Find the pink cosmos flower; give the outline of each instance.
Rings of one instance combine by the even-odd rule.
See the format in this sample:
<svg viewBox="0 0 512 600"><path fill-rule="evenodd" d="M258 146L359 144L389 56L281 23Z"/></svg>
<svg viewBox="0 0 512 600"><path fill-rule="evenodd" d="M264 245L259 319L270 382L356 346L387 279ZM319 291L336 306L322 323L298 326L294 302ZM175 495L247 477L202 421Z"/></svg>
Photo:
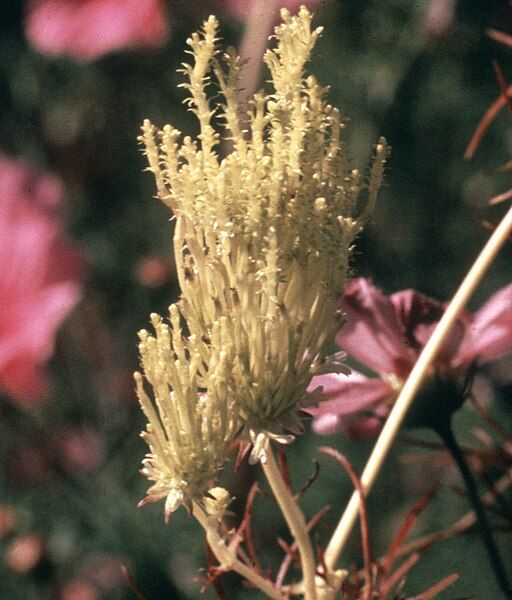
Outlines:
<svg viewBox="0 0 512 600"><path fill-rule="evenodd" d="M26 36L34 48L43 53L56 56L64 55L80 60L89 61L111 52L129 48L158 47L164 44L169 34L169 28L162 0L30 0L27 7L25 24Z"/></svg>
<svg viewBox="0 0 512 600"><path fill-rule="evenodd" d="M17 402L27 405L42 401L47 385L44 366L53 353L55 335L59 325L78 301L81 293L82 260L76 250L62 239L60 212L62 196L62 184L56 177L36 172L26 165L0 156L0 389Z"/></svg>
<svg viewBox="0 0 512 600"><path fill-rule="evenodd" d="M308 391L312 392L322 386L322 401L319 406L306 411L314 417L313 428L319 433L329 434L343 430L356 437L374 434L379 431L400 389L445 309L444 304L412 290L400 291L388 297L366 279L360 278L350 282L341 305L347 321L336 336L337 343L360 363L375 372L379 377L367 377L355 371L348 376L335 373L314 377ZM484 364L499 359L512 352L512 284L500 290L475 314L464 313L456 323L433 365L433 371L460 388L473 364Z"/></svg>

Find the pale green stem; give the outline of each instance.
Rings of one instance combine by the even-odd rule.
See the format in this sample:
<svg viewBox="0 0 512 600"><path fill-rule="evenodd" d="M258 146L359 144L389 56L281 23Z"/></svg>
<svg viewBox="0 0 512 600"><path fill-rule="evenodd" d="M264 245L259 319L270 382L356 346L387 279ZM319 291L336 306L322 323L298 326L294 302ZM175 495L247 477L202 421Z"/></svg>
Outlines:
<svg viewBox="0 0 512 600"><path fill-rule="evenodd" d="M491 236L469 271L446 310L428 342L421 353L401 391L371 454L361 477L361 482L365 493L370 490L417 392L427 375L435 357L457 318L512 230L512 206ZM334 567L347 541L358 515L359 495L356 491L352 496L325 551L325 562L329 570Z"/></svg>
<svg viewBox="0 0 512 600"><path fill-rule="evenodd" d="M263 577L239 560L223 539L218 532L216 519L208 516L200 506L195 503L193 505L193 514L205 531L208 543L212 551L222 567L236 572L263 592L270 598L277 600L286 600L286 596L279 590L275 586L272 581Z"/></svg>
<svg viewBox="0 0 512 600"><path fill-rule="evenodd" d="M276 462L271 448L269 444L265 461L261 461L263 470L279 506L297 545L299 552L302 570L305 600L315 600L316 596L315 578L316 574L316 563L304 516L295 499L292 492L285 482Z"/></svg>

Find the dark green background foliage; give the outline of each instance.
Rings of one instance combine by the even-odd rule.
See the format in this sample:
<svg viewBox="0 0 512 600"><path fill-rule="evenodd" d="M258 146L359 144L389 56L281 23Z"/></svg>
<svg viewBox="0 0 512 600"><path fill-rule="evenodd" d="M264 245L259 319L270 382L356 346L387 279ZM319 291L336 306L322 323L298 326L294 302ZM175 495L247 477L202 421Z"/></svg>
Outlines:
<svg viewBox="0 0 512 600"><path fill-rule="evenodd" d="M173 26L171 41L160 51L118 53L87 65L38 55L23 39L21 2L4 0L0 25L0 150L59 174L65 182L68 232L86 254L89 266L84 299L61 330L51 368L54 385L49 401L28 416L4 399L0 403L0 503L16 507L17 534L36 533L46 540L45 560L33 573L13 576L0 559L0 598L4 600L57 598L59 587L83 573L84 565L108 555L120 556L151 600L198 598L200 585L193 580L204 561L202 533L183 509L164 527L161 505L135 510L147 484L137 471L146 448L137 435L145 424L133 394L130 373L137 366L136 331L146 325L150 311L163 312L179 293L174 278L154 288L142 284L136 270L140 260L153 254L171 261L169 212L152 198L155 186L136 143L139 126L147 116L160 125L170 121L184 132L195 132L195 125L183 105L177 69L184 56L185 40L212 8L203 3L169 2ZM508 79L512 76L512 51L486 37L489 26L512 32L512 9L505 1L461 0L452 29L443 39L427 39L422 28L429 3L406 0L348 0L322 3L316 21L326 27L310 67L322 83L332 85L331 100L350 118L347 133L355 165L364 166L378 134L385 134L393 147L386 182L373 221L358 243L354 263L355 272L371 277L387 292L410 287L444 300L451 296L488 234L481 220L496 222L504 208L488 209L486 200L511 186L511 173L495 174L488 171L511 158L511 118L504 110L487 134L473 161L464 163L463 152L481 115L498 93L490 61L498 59ZM452 469L424 462L405 464L403 456L421 452L402 443L393 452L370 499L373 550L378 555L407 511L436 479L445 485L419 521L417 534L446 527L468 509L467 500L447 488L458 481ZM472 534L436 545L413 571L405 588L410 595L457 571L462 579L441 597L499 599L479 539ZM81 425L98 432L106 449L99 465L85 475L67 468L54 443L65 429ZM344 451L359 471L372 446L369 441L349 441L342 436L319 439L309 431L289 449L290 465L297 488L310 476L316 445L327 443ZM319 535L324 540L351 488L344 474L322 457L319 478L303 499L310 516L326 504L333 506ZM288 535L270 501L260 496L256 503L255 536L264 564L273 566L280 556L273 534ZM474 309L493 292L510 281L512 246L507 246L474 298ZM228 485L238 498L235 509L240 512L249 483L257 477L257 468L244 468L236 480L228 473ZM466 407L457 420L461 440L477 444L470 431L479 423L472 410ZM493 411L510 431L510 390L498 390ZM225 41L237 45L243 28L227 16L221 19ZM226 578L230 598L259 598L231 576ZM135 596L124 586L104 593L109 600ZM357 537L345 562L361 564ZM0 554L8 547L10 537L0 540Z"/></svg>

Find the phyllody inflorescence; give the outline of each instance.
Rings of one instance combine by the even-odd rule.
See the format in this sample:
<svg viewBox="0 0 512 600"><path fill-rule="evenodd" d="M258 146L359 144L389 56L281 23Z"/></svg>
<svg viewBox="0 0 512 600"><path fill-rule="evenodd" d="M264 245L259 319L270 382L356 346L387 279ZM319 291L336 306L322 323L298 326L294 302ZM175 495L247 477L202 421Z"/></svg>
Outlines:
<svg viewBox="0 0 512 600"><path fill-rule="evenodd" d="M303 6L296 16L282 9L282 24L275 28L276 47L264 55L273 90L256 94L246 107L238 102L238 77L242 64L232 50L219 57L216 18L210 17L188 41L194 61L184 67L189 108L197 117L201 130L195 141L168 124L161 130L145 120L141 137L160 198L175 215L174 249L181 292L180 301L171 307L170 327L153 314L156 337L142 331L140 348L144 375L153 389L154 405L144 390L142 375L136 374L138 396L150 424L144 436L151 449L144 462L144 473L156 483L149 489L149 499L167 498L167 512L193 500L201 501L225 461L230 445L239 435L245 448L252 444L251 461L263 460L270 439L288 443L302 428L298 410L316 401L316 396L306 391L313 375L344 368L328 358L341 320L337 306L346 284L352 243L371 214L382 179L388 149L383 138L377 143L374 161L367 178L349 168L339 111L325 101L327 89L304 69L322 28L311 28L312 14ZM212 73L225 101L214 105L209 98L213 84ZM180 320L186 325L187 335L183 335ZM221 148L229 150L222 159Z"/></svg>

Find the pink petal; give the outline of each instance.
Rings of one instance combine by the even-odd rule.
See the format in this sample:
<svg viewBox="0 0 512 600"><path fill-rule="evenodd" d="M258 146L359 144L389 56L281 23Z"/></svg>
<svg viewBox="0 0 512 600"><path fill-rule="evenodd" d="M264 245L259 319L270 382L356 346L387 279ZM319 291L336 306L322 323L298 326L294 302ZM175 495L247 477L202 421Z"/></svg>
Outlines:
<svg viewBox="0 0 512 600"><path fill-rule="evenodd" d="M62 184L55 177L38 173L22 163L0 157L0 385L14 400L28 404L42 400L46 390L45 364L52 354L56 332L63 320L78 301L81 294L81 280L83 276L83 261L75 249L62 238L61 223Z"/></svg>
<svg viewBox="0 0 512 600"><path fill-rule="evenodd" d="M446 305L437 300L412 290L404 290L391 295L390 299L394 306L400 323L401 323L403 336L407 339L409 344L418 354L426 344L432 334L445 311ZM447 365L457 350L465 334L467 327L471 321L471 316L464 312L461 317L455 323L438 353L436 362Z"/></svg>
<svg viewBox="0 0 512 600"><path fill-rule="evenodd" d="M476 360L482 363L489 362L500 358L512 352L512 283L495 293L481 309L475 313L474 318L455 360L456 365L466 366Z"/></svg>
<svg viewBox="0 0 512 600"><path fill-rule="evenodd" d="M21 351L11 357L1 365L0 372L0 386L8 395L16 400L18 404L28 406L38 404L45 396L47 389L47 379L44 370L43 365L29 353L25 354Z"/></svg>
<svg viewBox="0 0 512 600"><path fill-rule="evenodd" d="M349 376L335 374L325 375L314 377L307 391L312 391L319 386L323 386L322 398L324 398L317 407L309 407L304 411L314 417L313 429L319 433L332 433L346 429L349 423L354 424L354 420L365 419L371 414L376 405L391 400L396 394L388 382L375 378L368 378L358 373L353 372Z"/></svg>
<svg viewBox="0 0 512 600"><path fill-rule="evenodd" d="M162 0L32 0L28 8L25 25L27 38L35 49L47 54L57 56L65 55L82 60L92 60L110 52L131 48L156 47L163 45L168 37L169 29Z"/></svg>
<svg viewBox="0 0 512 600"><path fill-rule="evenodd" d="M367 416L359 414L348 415L344 420L343 425L343 429L351 439L358 439L376 436L382 428L385 421L391 410L390 404L382 404L376 406L369 411Z"/></svg>
<svg viewBox="0 0 512 600"><path fill-rule="evenodd" d="M4 331L0 331L1 336L0 341L0 369L4 361L10 360L20 354L26 357L30 355L31 361L43 364L50 358L53 353L55 335L62 322L79 300L81 295L81 288L79 282L69 281L65 281L40 288L38 296L33 296L31 305L20 300L20 304L11 308L11 313L16 319L8 328L3 326Z"/></svg>
<svg viewBox="0 0 512 600"><path fill-rule="evenodd" d="M381 375L395 374L401 377L407 374L415 361L416 355L415 351L407 345L407 341L402 333L403 329L391 300L370 282L362 277L352 281L347 288L341 307L346 316L346 321L336 337L337 343L351 355L363 364L371 368Z"/></svg>

